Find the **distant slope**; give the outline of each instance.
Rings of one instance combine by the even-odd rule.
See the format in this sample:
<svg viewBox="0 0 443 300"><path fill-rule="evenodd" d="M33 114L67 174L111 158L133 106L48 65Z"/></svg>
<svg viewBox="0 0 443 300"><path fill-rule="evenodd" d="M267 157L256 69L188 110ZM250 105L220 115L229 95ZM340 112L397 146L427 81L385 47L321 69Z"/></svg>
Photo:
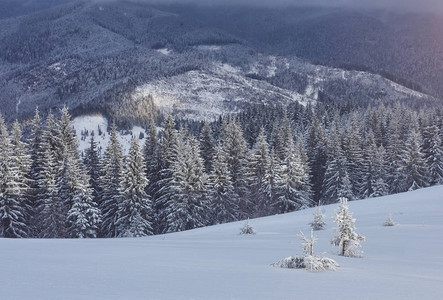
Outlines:
<svg viewBox="0 0 443 300"><path fill-rule="evenodd" d="M304 7L289 7L279 8L242 6L213 6L169 5L160 7L198 20L210 26L217 27L245 40L255 48L275 54L297 56L322 64L360 70L369 70L384 74L401 82L443 98L443 87L441 83L443 76L443 39L441 33L443 29L443 15L438 12L433 13L425 12L408 13L399 11L392 11L357 9L338 7L331 8L310 6Z"/></svg>
<svg viewBox="0 0 443 300"><path fill-rule="evenodd" d="M0 20L0 101L1 111L9 120L30 117L36 105L43 111L67 105L77 116L86 112L99 112L123 124L131 123L134 113L130 104L140 95L153 94L160 108L173 111L177 116L201 119L215 117L219 114L239 111L254 103L286 104L291 101L317 101L327 97L337 101L351 100L367 103L382 101L387 102L398 100L421 102L437 100L433 97L393 83L373 74L316 66L297 58L262 54L246 41L213 26L209 26L195 18L173 12L160 10L146 3L127 1L75 1L31 14Z"/></svg>
<svg viewBox="0 0 443 300"><path fill-rule="evenodd" d="M356 219L357 232L365 236L367 240L363 244L364 258L347 258L336 255L329 242L333 234L333 225L331 218L337 205L325 206L327 229L314 233L319 239L313 250L335 259L340 265L336 272L311 273L304 270L278 269L269 265L290 255L301 254L299 231L308 232L314 208L287 214L251 220L258 234L254 236L242 236L238 234L241 222L214 226L183 232L145 238L72 240L0 239L1 256L0 293L4 299L208 299L328 299L439 299L443 291L443 276L442 265L443 241L440 237L443 229L442 185L406 193L373 199L350 202L350 210ZM381 226L390 212L398 224L392 228Z"/></svg>

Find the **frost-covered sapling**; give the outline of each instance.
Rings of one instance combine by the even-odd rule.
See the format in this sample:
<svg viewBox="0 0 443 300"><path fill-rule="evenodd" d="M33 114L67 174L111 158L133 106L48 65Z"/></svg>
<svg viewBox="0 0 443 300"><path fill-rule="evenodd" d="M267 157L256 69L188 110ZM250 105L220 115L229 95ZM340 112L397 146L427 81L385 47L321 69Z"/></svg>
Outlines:
<svg viewBox="0 0 443 300"><path fill-rule="evenodd" d="M305 236L302 232L298 235L302 240L302 247L304 254L303 256L292 256L284 259L278 262L273 264L273 266L284 268L298 268L296 269L304 268L309 271L316 271L335 270L338 266L337 262L332 259L324 257L320 257L315 255L313 249L314 244L318 239L313 236L313 231L311 228L310 236L309 238Z"/></svg>
<svg viewBox="0 0 443 300"><path fill-rule="evenodd" d="M257 233L256 232L252 226L249 222L249 219L247 219L243 226L240 230L240 234L249 234L253 235Z"/></svg>
<svg viewBox="0 0 443 300"><path fill-rule="evenodd" d="M396 224L392 218L392 216L393 215L389 214L386 220L383 224L383 226L395 226L395 224Z"/></svg>
<svg viewBox="0 0 443 300"><path fill-rule="evenodd" d="M326 223L325 224L324 219L325 215L322 213L321 206L318 206L316 211L313 213L314 217L314 218L313 222L309 223L309 224L314 231L321 230L323 230Z"/></svg>
<svg viewBox="0 0 443 300"><path fill-rule="evenodd" d="M342 197L338 200L340 200L340 206L338 210L336 210L336 215L334 221L337 225L336 231L337 235L331 240L331 244L339 247L339 254L343 256L352 257L360 257L363 252L359 248L361 247L360 243L365 240L365 237L356 233L355 231L355 220L357 219L352 218L352 213L349 212L348 204L347 198Z"/></svg>

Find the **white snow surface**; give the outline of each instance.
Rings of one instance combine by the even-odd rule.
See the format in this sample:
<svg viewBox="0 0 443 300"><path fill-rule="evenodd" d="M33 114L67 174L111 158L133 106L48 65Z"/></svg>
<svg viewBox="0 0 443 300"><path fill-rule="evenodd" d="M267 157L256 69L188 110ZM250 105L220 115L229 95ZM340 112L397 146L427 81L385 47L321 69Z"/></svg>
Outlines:
<svg viewBox="0 0 443 300"><path fill-rule="evenodd" d="M87 115L79 116L73 119L72 123L78 139L79 150L83 151L90 147L90 143L91 133L94 132L94 137L98 150L102 155L105 151L110 139L110 134L108 131L108 120L103 116L99 114ZM124 153L126 156L129 152L130 143L133 136L137 137L139 145L142 147L145 142L145 137L139 140L140 132L145 134L145 130L141 127L135 126L130 130L118 132L118 138ZM81 131L88 131L89 135L82 139ZM102 135L97 134L99 126L102 132Z"/></svg>
<svg viewBox="0 0 443 300"><path fill-rule="evenodd" d="M314 208L291 213L250 220L256 231L257 235L238 235L242 222L214 226L178 233L140 238L110 239L60 240L32 239L0 239L0 266L0 299L7 299L229 299L441 299L443 292L443 185L406 193L348 203L356 220L357 232L365 236L363 258L350 258L338 256L329 243L333 235L332 213L338 204L323 207L327 224L326 229L313 233L319 238L313 251L336 260L340 266L335 272L309 272L305 270L275 268L269 265L286 257L302 253L298 234L302 229L307 235ZM398 224L392 227L381 226L389 212Z"/></svg>

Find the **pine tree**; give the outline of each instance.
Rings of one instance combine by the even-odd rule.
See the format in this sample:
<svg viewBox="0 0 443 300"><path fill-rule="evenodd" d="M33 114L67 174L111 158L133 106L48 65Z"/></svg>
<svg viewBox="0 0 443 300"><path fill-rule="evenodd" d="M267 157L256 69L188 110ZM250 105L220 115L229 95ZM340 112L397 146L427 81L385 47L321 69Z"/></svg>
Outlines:
<svg viewBox="0 0 443 300"><path fill-rule="evenodd" d="M65 218L62 199L57 196L58 191L56 183L57 179L57 173L54 155L50 148L50 145L45 138L42 148L44 149L43 158L44 163L42 171L42 176L39 180L39 185L44 187L38 195L39 198L37 211L40 224L38 234L39 237L48 238L60 238L64 237ZM46 130L45 133L49 133Z"/></svg>
<svg viewBox="0 0 443 300"><path fill-rule="evenodd" d="M316 211L313 213L314 217L314 220L310 223L308 224L311 226L312 230L316 230L315 231L324 229L324 226L327 224L324 222L324 218L325 216L322 212L321 206L318 206Z"/></svg>
<svg viewBox="0 0 443 300"><path fill-rule="evenodd" d="M310 173L312 180L313 200L318 203L322 197L322 189L326 168L327 158L328 160L326 148L327 149L326 135L324 127L320 123L318 119L314 116L311 126L309 127L306 139L307 141L306 145L310 169Z"/></svg>
<svg viewBox="0 0 443 300"><path fill-rule="evenodd" d="M362 149L362 140L360 130L361 125L357 113L354 113L348 129L349 129L344 138L344 154L346 158L347 165L346 167L348 174L353 197L359 199L362 195L364 176L364 163Z"/></svg>
<svg viewBox="0 0 443 300"><path fill-rule="evenodd" d="M327 168L325 173L322 193L323 199L323 203L329 204L337 201L340 196L341 191L343 187L348 187L348 182L345 178L347 171L346 169L347 163L342 150L338 132L338 126L336 122L332 127L329 139Z"/></svg>
<svg viewBox="0 0 443 300"><path fill-rule="evenodd" d="M37 237L40 235L42 220L39 210L42 206L42 200L46 191L46 184L45 180L46 176L46 166L47 162L45 156L46 147L50 147L47 143L45 144L41 122L38 108L36 108L34 117L32 121L31 130L31 135L29 139L29 143L31 164L28 177L30 181L27 200L27 204L29 208L27 215L27 223L29 224L31 237Z"/></svg>
<svg viewBox="0 0 443 300"><path fill-rule="evenodd" d="M253 210L253 204L247 196L247 191L248 191L246 182L247 176L246 172L247 156L248 151L246 142L244 138L242 129L235 119L231 118L223 124L223 127L221 143L223 150L227 155L228 159L227 163L229 168L232 182L234 187L235 193L239 195L240 199L239 207L241 216L247 216Z"/></svg>
<svg viewBox="0 0 443 300"><path fill-rule="evenodd" d="M160 149L158 165L158 170L157 180L154 184L153 189L154 200L153 204L156 218L154 232L157 233L165 233L168 229L167 212L166 208L172 194L172 187L173 173L172 166L177 157L177 131L175 128L175 122L172 116L168 115L163 124L163 129L161 134L160 145L159 149Z"/></svg>
<svg viewBox="0 0 443 300"><path fill-rule="evenodd" d="M101 192L100 181L100 176L101 174L100 165L101 167L99 154L97 150L97 145L94 139L94 135L91 135L90 142L90 147L85 150L84 163L87 173L89 177L89 186L91 187L93 200L96 203L100 202L98 198Z"/></svg>
<svg viewBox="0 0 443 300"><path fill-rule="evenodd" d="M20 162L18 161L13 152L13 146L8 132L2 116L0 116L0 237L15 238L26 237L29 231L26 224L26 211L27 213L26 203L24 198L26 194L25 192L27 187L23 180Z"/></svg>
<svg viewBox="0 0 443 300"><path fill-rule="evenodd" d="M93 190L88 185L88 178L85 172L81 181L75 187L73 198L73 204L67 214L67 220L69 221L68 236L74 238L95 238L97 237L101 222L101 214L96 204L93 199Z"/></svg>
<svg viewBox="0 0 443 300"><path fill-rule="evenodd" d="M205 170L205 172L209 174L212 169L212 164L214 152L214 140L212 130L208 122L204 122L200 135L200 149L202 158L204 162Z"/></svg>
<svg viewBox="0 0 443 300"><path fill-rule="evenodd" d="M139 237L153 234L151 221L153 216L152 203L150 198L144 190L149 183L146 177L145 167L145 163L136 138L132 138L131 146L125 169L125 173L122 185L123 196L122 200L119 204L117 214L117 228L118 236L123 237Z"/></svg>
<svg viewBox="0 0 443 300"><path fill-rule="evenodd" d="M378 197L383 196L388 194L389 188L386 181L387 179L387 172L386 153L383 146L379 146L375 153L375 159L373 160L374 166L374 173L371 177L372 183L371 182L372 189L372 193L367 196L371 197Z"/></svg>
<svg viewBox="0 0 443 300"><path fill-rule="evenodd" d="M435 184L443 184L443 143L440 137L439 129L437 125L433 124L428 126L425 131L424 144L424 148L423 152L426 160L430 175L430 183L434 185Z"/></svg>
<svg viewBox="0 0 443 300"><path fill-rule="evenodd" d="M355 232L355 220L357 219L352 218L352 213L350 213L346 198L340 198L340 206L336 212L336 216L334 221L337 225L336 232L337 230L337 235L332 239L331 244L339 247L339 254L343 256L356 257L361 256L362 252L357 248L361 247L360 243L365 240L365 237L360 235Z"/></svg>
<svg viewBox="0 0 443 300"><path fill-rule="evenodd" d="M172 164L173 176L171 183L171 193L168 197L168 201L166 210L167 214L167 232L181 231L204 226L210 223L208 213L210 204L206 193L207 187L207 176L204 172L203 160L200 155L198 142L192 137L184 137L182 132L178 138L176 151L177 155L176 161Z"/></svg>
<svg viewBox="0 0 443 300"><path fill-rule="evenodd" d="M252 215L257 217L265 215L268 203L267 194L262 192L263 190L262 186L264 182L267 170L269 169L268 164L270 163L269 150L269 146L267 142L265 132L263 127L258 136L254 146L249 157L247 169L248 176L247 180L249 185L250 195L253 205L253 211L251 211Z"/></svg>
<svg viewBox="0 0 443 300"><path fill-rule="evenodd" d="M62 213L65 218L64 236L67 237L70 235L69 230L72 226L71 221L68 217L68 213L74 204L74 198L78 190L82 189L82 185L86 184L82 180L87 176L83 168L78 149L77 138L75 134L71 120L71 117L66 107L61 110L60 120L57 128L62 150L61 157L61 163L58 169L57 180L56 179L58 201L61 201L62 205Z"/></svg>
<svg viewBox="0 0 443 300"><path fill-rule="evenodd" d="M413 128L406 143L405 149L403 153L398 172L402 174L402 178L401 191L409 191L428 186L429 182L428 180L429 176L428 169L420 146L421 142L421 137L418 131Z"/></svg>
<svg viewBox="0 0 443 300"><path fill-rule="evenodd" d="M284 213L305 208L306 208L311 204L310 189L305 186L307 183L308 174L304 168L300 155L295 146L292 138L289 139L287 148L288 153L286 158L281 167L280 179L277 183L277 192L275 205L280 213Z"/></svg>
<svg viewBox="0 0 443 300"><path fill-rule="evenodd" d="M209 194L212 204L214 224L219 224L233 221L237 219L238 205L238 195L236 195L231 180L228 167L226 154L220 146L217 146L214 153L212 172L209 179Z"/></svg>
<svg viewBox="0 0 443 300"><path fill-rule="evenodd" d="M261 183L261 193L266 196L266 215L280 213L280 209L277 200L280 186L279 185L282 181L281 175L282 173L283 164L280 163L278 158L275 154L274 150L271 150L269 157L269 163L265 172L263 179Z"/></svg>
<svg viewBox="0 0 443 300"><path fill-rule="evenodd" d="M121 146L118 140L117 129L116 131L115 124L111 130L110 141L107 147L104 155L101 180L102 192L100 196L99 207L102 214L102 223L100 232L100 236L105 237L116 237L118 233L116 228L117 212L122 196L121 182L123 181L123 154Z"/></svg>

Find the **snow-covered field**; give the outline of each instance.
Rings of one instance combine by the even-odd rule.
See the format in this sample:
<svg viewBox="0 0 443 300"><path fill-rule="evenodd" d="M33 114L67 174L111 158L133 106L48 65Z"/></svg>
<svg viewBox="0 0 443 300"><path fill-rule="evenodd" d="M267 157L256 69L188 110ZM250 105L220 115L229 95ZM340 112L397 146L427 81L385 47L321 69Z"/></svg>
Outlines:
<svg viewBox="0 0 443 300"><path fill-rule="evenodd" d="M85 115L74 118L72 122L78 139L79 150L83 151L90 147L90 140L92 132L94 132L94 138L100 153L104 153L108 144L110 139L110 135L108 132L108 120L103 116L99 114L93 115ZM130 143L133 136L137 137L139 145L142 147L145 142L145 130L139 126L135 126L129 131L118 131L118 138L124 153L126 156L129 152ZM83 138L81 133L88 131L89 135ZM143 138L140 139L140 133L143 133ZM99 134L99 128L102 134Z"/></svg>
<svg viewBox="0 0 443 300"><path fill-rule="evenodd" d="M356 219L357 232L366 236L367 241L363 243L364 258L348 258L337 256L329 241L333 234L332 216L335 205L324 207L327 218L327 230L315 232L319 239L314 251L318 253L325 252L327 256L336 260L341 266L334 272L311 273L304 270L273 268L270 264L288 256L301 253L298 234L301 229L307 234L314 209L251 220L258 234L254 236L242 236L238 234L242 222L215 226L179 233L135 239L65 240L24 240L0 239L0 299L221 299L443 299L443 185L413 192L366 200L350 202L349 206ZM392 227L381 227L389 212L398 225Z"/></svg>

